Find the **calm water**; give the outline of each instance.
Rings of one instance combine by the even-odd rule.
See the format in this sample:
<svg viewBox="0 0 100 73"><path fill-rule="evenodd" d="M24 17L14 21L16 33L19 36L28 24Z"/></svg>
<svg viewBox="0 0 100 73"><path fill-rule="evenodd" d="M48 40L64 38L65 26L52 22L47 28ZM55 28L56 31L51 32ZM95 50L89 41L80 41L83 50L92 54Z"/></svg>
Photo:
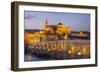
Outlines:
<svg viewBox="0 0 100 73"><path fill-rule="evenodd" d="M25 54L24 60L27 61L36 61L51 60L57 60L72 59L79 59L90 58L90 41L88 40L72 40L64 41L60 40L58 41L50 41L46 42L48 41L45 42L45 41L37 43L28 44L28 46L30 47L26 48L28 52Z"/></svg>

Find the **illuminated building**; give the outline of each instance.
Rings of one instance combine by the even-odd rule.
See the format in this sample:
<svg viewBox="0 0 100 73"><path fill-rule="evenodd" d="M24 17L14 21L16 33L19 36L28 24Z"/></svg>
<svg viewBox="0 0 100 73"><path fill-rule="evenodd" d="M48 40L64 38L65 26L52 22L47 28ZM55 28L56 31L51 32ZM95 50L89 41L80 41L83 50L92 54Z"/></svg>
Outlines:
<svg viewBox="0 0 100 73"><path fill-rule="evenodd" d="M33 32L29 33L31 32L25 32L25 42L31 43L44 41L48 41L51 40L49 41L54 40L65 40L69 39L68 35L71 34L72 36L81 37L87 37L87 34L86 34L82 32L74 33L76 34L71 33L71 27L70 26L66 26L62 23L61 22L56 25L50 25L46 19L44 26L45 25L43 29L44 30L40 30Z"/></svg>
<svg viewBox="0 0 100 73"><path fill-rule="evenodd" d="M48 36L49 40L51 36L53 39L64 39L64 40L68 39L68 34L71 33L71 29L70 26L64 26L64 24L63 23L59 23L56 25L49 25L47 20L46 19L44 30L44 35L47 36Z"/></svg>

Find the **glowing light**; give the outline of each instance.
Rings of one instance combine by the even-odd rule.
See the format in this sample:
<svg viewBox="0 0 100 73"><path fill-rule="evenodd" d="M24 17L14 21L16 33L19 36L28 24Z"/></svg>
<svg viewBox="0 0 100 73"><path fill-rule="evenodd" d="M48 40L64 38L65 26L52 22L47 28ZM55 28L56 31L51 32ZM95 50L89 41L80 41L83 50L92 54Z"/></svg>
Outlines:
<svg viewBox="0 0 100 73"><path fill-rule="evenodd" d="M50 49L47 50L50 51Z"/></svg>
<svg viewBox="0 0 100 73"><path fill-rule="evenodd" d="M80 52L78 52L77 55L79 55L79 56L83 54Z"/></svg>
<svg viewBox="0 0 100 73"><path fill-rule="evenodd" d="M72 53L69 49L68 53L71 54Z"/></svg>

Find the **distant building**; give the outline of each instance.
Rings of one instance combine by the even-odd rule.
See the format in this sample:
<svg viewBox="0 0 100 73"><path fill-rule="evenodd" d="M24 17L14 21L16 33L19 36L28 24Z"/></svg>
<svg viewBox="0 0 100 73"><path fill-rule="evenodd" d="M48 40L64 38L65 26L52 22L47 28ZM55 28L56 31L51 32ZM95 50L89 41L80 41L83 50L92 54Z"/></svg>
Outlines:
<svg viewBox="0 0 100 73"><path fill-rule="evenodd" d="M66 40L70 38L75 38L74 39L82 37L83 39L84 37L87 38L88 36L88 34L81 32L81 31L76 33L72 33L71 31L71 27L70 26L66 26L62 23L61 22L56 25L50 25L46 19L45 24L45 25L43 29L41 30L34 30L34 32L30 31L32 32L25 32L25 36L24 34L25 38L25 42L30 43L38 42L45 41L59 40ZM69 36L70 34L70 37Z"/></svg>
<svg viewBox="0 0 100 73"><path fill-rule="evenodd" d="M53 39L66 39L64 40L68 39L68 34L71 33L71 29L70 26L66 26L62 23L58 23L57 25L49 25L47 20L46 19L44 30L44 34L47 38L49 40L50 38L50 40ZM52 37L53 38L51 38L51 37Z"/></svg>
<svg viewBox="0 0 100 73"><path fill-rule="evenodd" d="M42 31L35 31L34 33L30 32L29 34L29 32L25 32L25 41L28 42L32 43L36 42L40 42L42 40L47 40L45 41L50 40L54 40L61 39L65 40L68 39L68 34L71 33L71 29L70 26L66 26L62 23L58 23L57 25L52 25L48 24L48 22L46 19L45 25Z"/></svg>

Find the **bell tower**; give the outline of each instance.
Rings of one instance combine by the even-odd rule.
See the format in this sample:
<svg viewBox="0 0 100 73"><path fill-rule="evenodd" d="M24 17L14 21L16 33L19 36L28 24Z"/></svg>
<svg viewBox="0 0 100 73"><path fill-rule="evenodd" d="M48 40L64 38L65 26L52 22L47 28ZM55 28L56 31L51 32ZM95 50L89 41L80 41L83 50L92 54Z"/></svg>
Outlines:
<svg viewBox="0 0 100 73"><path fill-rule="evenodd" d="M46 19L45 24L46 25L48 25L48 21Z"/></svg>
<svg viewBox="0 0 100 73"><path fill-rule="evenodd" d="M48 27L48 21L46 19L45 24L45 28Z"/></svg>

